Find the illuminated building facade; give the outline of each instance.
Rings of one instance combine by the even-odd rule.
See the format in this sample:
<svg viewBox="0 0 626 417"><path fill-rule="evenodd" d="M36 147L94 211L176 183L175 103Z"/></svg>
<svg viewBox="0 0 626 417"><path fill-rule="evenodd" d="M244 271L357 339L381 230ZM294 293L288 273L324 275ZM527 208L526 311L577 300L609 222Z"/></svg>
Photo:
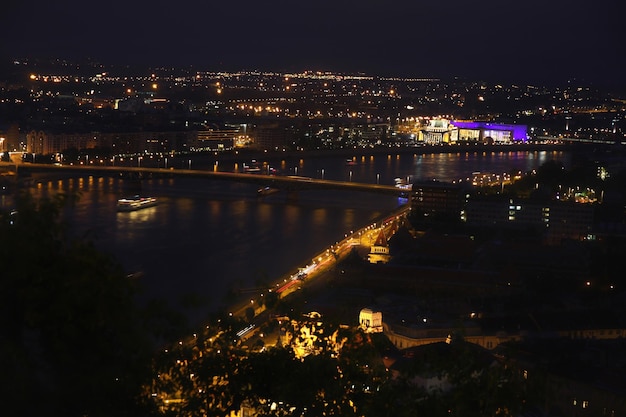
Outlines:
<svg viewBox="0 0 626 417"><path fill-rule="evenodd" d="M168 152L172 150L183 150L192 139L193 132L189 131L154 132L139 131L133 132L89 132L81 133L71 132L67 133L61 132L53 132L42 130L32 130L26 134L26 152L47 155L63 152L70 149L84 150L98 148L112 149L113 154L148 153Z"/></svg>
<svg viewBox="0 0 626 417"><path fill-rule="evenodd" d="M433 119L429 121L428 125L423 128L419 131L419 136L418 140L424 143L431 145L446 143L449 143L453 141L453 136L454 128L447 119Z"/></svg>
<svg viewBox="0 0 626 417"><path fill-rule="evenodd" d="M233 149L236 139L240 134L240 128L239 124L234 126L226 126L222 127L214 126L207 126L206 129L198 130L194 148L213 151L220 150L228 150Z"/></svg>
<svg viewBox="0 0 626 417"><path fill-rule="evenodd" d="M381 230L376 240L372 245L370 249L370 253L368 255L368 259L370 263L387 263L390 258L389 247L387 239L385 235L384 230Z"/></svg>
<svg viewBox="0 0 626 417"><path fill-rule="evenodd" d="M43 154L48 155L62 152L68 149L76 149L80 150L87 149L92 149L98 146L98 138L92 133L53 133L41 130L32 130L26 134L26 151L30 153Z"/></svg>
<svg viewBox="0 0 626 417"><path fill-rule="evenodd" d="M383 327L382 312L373 310L368 308L365 308L360 311L359 316L359 323L361 328L367 332L383 332Z"/></svg>
<svg viewBox="0 0 626 417"><path fill-rule="evenodd" d="M504 124L474 121L452 121L451 124L455 130L453 137L453 141L492 143L499 144L503 143L524 142L528 140L527 130L527 126L523 125Z"/></svg>
<svg viewBox="0 0 626 417"><path fill-rule="evenodd" d="M527 130L527 126L523 125L505 124L476 121L453 121L438 118L430 120L427 125L420 130L418 140L426 144L432 145L448 143L467 142L476 142L492 144L501 144L519 142L524 142L528 140Z"/></svg>

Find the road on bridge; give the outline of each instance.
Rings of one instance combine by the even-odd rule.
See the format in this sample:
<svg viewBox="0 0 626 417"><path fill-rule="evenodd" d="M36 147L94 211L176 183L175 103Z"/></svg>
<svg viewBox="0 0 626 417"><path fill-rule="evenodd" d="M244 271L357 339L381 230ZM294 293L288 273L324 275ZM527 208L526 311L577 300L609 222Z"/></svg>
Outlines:
<svg viewBox="0 0 626 417"><path fill-rule="evenodd" d="M363 183L328 180L297 176L286 176L240 173L187 169L103 166L93 166L25 163L17 164L2 162L0 166L13 166L21 173L27 172L34 173L46 172L50 173L57 172L105 176L118 176L123 175L134 176L138 178L163 177L185 177L204 178L214 180L221 180L256 184L260 186L267 186L288 191L296 191L316 189L369 192L398 195L403 191L392 185L386 185Z"/></svg>

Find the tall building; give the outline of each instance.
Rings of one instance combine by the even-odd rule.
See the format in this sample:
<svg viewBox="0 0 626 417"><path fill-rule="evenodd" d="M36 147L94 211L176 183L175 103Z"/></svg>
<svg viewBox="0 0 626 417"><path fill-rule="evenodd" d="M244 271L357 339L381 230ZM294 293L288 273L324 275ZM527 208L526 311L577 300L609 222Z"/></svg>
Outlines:
<svg viewBox="0 0 626 417"><path fill-rule="evenodd" d="M17 151L22 150L19 142L19 126L16 124L10 124L8 125L0 125L0 152L10 151Z"/></svg>
<svg viewBox="0 0 626 417"><path fill-rule="evenodd" d="M464 197L464 188L458 184L447 183L434 180L433 181L415 182L412 187L411 198L411 208L420 210L426 214L433 214L438 213L448 215L459 218L463 209Z"/></svg>
<svg viewBox="0 0 626 417"><path fill-rule="evenodd" d="M464 219L469 226L480 227L495 227L513 230L531 230L541 233L545 238L547 243L558 243L565 239L583 240L589 237L593 230L594 210L593 205L573 202L553 201L539 201L515 198L471 198L466 205L464 213Z"/></svg>
<svg viewBox="0 0 626 417"><path fill-rule="evenodd" d="M262 150L281 150L287 145L288 137L289 137L287 129L278 123L272 123L274 124L261 125L256 127L251 134L254 140L255 147Z"/></svg>

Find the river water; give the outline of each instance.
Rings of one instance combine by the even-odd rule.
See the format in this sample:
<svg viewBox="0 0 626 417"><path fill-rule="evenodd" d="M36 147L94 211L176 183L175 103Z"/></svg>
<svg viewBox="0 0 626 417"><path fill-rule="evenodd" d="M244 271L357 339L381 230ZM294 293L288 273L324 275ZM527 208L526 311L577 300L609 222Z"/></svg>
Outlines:
<svg viewBox="0 0 626 417"><path fill-rule="evenodd" d="M134 212L116 212L116 200L129 192L127 181L114 178L87 177L39 182L33 188L35 195L40 196L63 192L76 192L80 194L79 202L68 211L68 218L74 231L93 240L97 247L115 256L128 272L142 272L143 298L160 298L184 312L194 321L201 320L207 313L228 305L226 294L232 289L244 290L261 286L310 262L312 256L341 239L345 234L371 223L397 208L401 202L396 197L360 192L326 191L303 191L293 200L280 193L258 198L255 185L197 179L159 179L143 180L140 194L157 197L160 202L157 206ZM414 180L435 178L446 182L468 177L475 171L501 173L515 170L528 171L551 159L562 160L566 165L570 158L568 153L556 151L520 152L481 152L415 155L408 153L368 156L353 155L353 164L347 164L346 157L325 157L301 159L258 161L264 170L272 168L285 175L296 175L335 180L387 184L393 184L395 178ZM211 162L197 160L191 162L193 168L204 168L242 172L241 163ZM0 203L6 208L11 204L9 196L1 196ZM177 162L186 166L189 161Z"/></svg>

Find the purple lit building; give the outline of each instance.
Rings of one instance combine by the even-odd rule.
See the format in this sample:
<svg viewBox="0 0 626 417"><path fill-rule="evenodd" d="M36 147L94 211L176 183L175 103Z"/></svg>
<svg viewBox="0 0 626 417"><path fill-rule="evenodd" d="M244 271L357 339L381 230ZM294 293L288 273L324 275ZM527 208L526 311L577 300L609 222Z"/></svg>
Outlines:
<svg viewBox="0 0 626 417"><path fill-rule="evenodd" d="M500 143L523 142L528 141L527 129L526 125L503 124L475 121L452 121L451 123L457 130L454 134L456 141L462 141L492 143Z"/></svg>

